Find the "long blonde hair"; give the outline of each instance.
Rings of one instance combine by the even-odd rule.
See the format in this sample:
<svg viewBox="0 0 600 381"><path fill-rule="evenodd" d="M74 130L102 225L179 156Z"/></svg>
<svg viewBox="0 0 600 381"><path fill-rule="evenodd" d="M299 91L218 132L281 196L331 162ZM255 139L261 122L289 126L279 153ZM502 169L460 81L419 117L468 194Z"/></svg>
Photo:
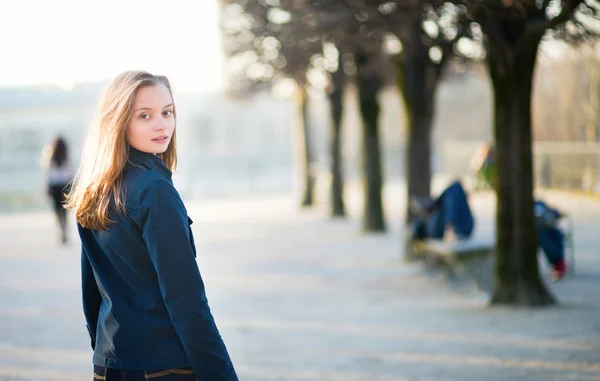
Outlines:
<svg viewBox="0 0 600 381"><path fill-rule="evenodd" d="M96 230L106 230L113 221L109 216L111 201L113 201L115 210L120 213L125 213L122 191L122 173L128 160L128 144L126 140L126 130L131 119L134 101L138 90L142 87L164 85L173 97L170 83L166 77L152 74L142 71L127 71L119 75L108 85L98 103L94 119L84 144L81 163L67 198L66 207L75 209L77 221L84 227ZM174 171L177 162L176 147L176 130L175 128L168 149L163 153L158 155L170 170Z"/></svg>

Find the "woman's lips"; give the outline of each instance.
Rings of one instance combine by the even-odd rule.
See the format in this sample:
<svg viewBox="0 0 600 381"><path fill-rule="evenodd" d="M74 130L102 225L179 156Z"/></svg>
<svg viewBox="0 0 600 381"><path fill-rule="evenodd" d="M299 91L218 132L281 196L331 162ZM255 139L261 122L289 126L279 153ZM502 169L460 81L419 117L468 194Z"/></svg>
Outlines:
<svg viewBox="0 0 600 381"><path fill-rule="evenodd" d="M168 136L162 136L151 140L154 142L159 143L166 143L168 140Z"/></svg>

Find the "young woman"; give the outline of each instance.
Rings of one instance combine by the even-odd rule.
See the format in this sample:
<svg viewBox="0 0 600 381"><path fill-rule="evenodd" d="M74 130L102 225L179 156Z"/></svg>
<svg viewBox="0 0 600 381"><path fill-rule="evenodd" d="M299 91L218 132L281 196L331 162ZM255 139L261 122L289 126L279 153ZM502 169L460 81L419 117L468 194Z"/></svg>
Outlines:
<svg viewBox="0 0 600 381"><path fill-rule="evenodd" d="M61 236L61 243L67 244L67 211L64 207L66 200L65 196L68 191L68 187L73 178L68 156L68 149L65 140L61 137L57 137L52 144L45 149L42 155L42 165L46 172L47 177L46 182L46 192L52 201L54 211L59 225Z"/></svg>
<svg viewBox="0 0 600 381"><path fill-rule="evenodd" d="M139 71L129 71L118 76L110 83L98 105L96 120L86 140L81 164L68 200L68 207L75 209L82 246L82 273L83 307L94 350L94 379L107 381L176 380L232 381L238 378L209 308L202 279L197 266L195 245L186 209L172 183L171 176L176 164L176 111L168 78Z"/></svg>

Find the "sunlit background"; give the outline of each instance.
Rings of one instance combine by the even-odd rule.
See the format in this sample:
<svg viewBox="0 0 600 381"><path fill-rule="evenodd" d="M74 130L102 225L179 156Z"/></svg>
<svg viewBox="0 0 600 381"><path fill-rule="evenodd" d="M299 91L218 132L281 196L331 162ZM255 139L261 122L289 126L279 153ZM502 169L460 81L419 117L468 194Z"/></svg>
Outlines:
<svg viewBox="0 0 600 381"><path fill-rule="evenodd" d="M72 0L47 1L5 0L0 3L0 34L5 52L0 68L0 210L44 207L43 178L39 165L41 149L59 134L66 136L76 163L95 102L108 80L124 70L143 69L167 75L171 79L179 108L181 137L181 165L176 177L186 197L264 192L288 192L300 189L301 181L295 163L299 153L293 149L295 110L291 80L283 81L270 92L259 92L251 97L232 99L228 87L238 70L248 70L248 76L272 75L272 68L247 63L248 54L227 61L224 57L223 38L220 32L220 17L223 29L230 32L248 27L234 6L224 7L221 16L216 1L174 1L167 4L156 1L110 1L94 4ZM556 43L543 44L537 75L545 80L536 82L534 105L534 127L537 137L536 154L554 162L556 186L589 190L598 189L587 168L597 153L597 146L588 144L596 139L589 127L597 122L597 112L590 100L594 94L585 89L590 80L598 82L595 66L599 62L592 49L572 49ZM434 132L433 169L437 174L463 175L479 145L491 140L491 90L487 73L479 66L463 67L450 67L440 87ZM326 192L330 159L328 150L329 110L324 91L326 79L314 64L307 74L312 86L309 103L314 145L313 169L318 175L318 188ZM401 179L404 171L404 116L396 88L388 87L382 93L382 124L385 170L390 179ZM346 95L344 154L348 181L360 178L360 129L354 89L350 85ZM585 113L570 115L569 103L584 104ZM403 49L396 38L385 42L392 53ZM482 53L465 41L461 48L476 56ZM554 74L562 71L573 79L562 81ZM574 67L583 67L577 78L573 77ZM576 125L574 129L562 129L563 125ZM568 169L574 165L580 169L574 172ZM435 56L440 53L434 49L429 53Z"/></svg>
<svg viewBox="0 0 600 381"><path fill-rule="evenodd" d="M0 35L6 53L2 61L0 75L0 210L45 206L44 178L39 165L41 149L59 134L66 136L75 167L96 100L108 80L124 70L142 69L168 76L172 83L179 108L181 162L178 178L183 193L205 194L209 193L226 194L237 190L231 179L260 178L258 182L246 181L249 191L253 187L289 189L289 145L279 145L268 152L263 152L262 146L270 139L289 140L289 131L285 126L289 113L287 105L269 113L260 111L272 107L259 99L251 106L224 101L222 94L224 79L224 61L218 25L218 8L215 1L175 1L167 3L156 1L118 1L94 3L67 0L58 2L9 0L0 3ZM192 176L189 172L193 166L197 172ZM259 154L269 155L267 162Z"/></svg>
<svg viewBox="0 0 600 381"><path fill-rule="evenodd" d="M82 82L94 82L106 80L127 69L137 68L167 74L178 92L195 93L215 92L223 84L223 59L218 27L218 9L215 1L202 1L194 2L175 0L168 3L153 0L147 1L124 1L110 0L99 3L71 0L46 1L40 0L5 0L0 3L0 33L5 51L0 78L0 87L14 86L51 85L67 90Z"/></svg>

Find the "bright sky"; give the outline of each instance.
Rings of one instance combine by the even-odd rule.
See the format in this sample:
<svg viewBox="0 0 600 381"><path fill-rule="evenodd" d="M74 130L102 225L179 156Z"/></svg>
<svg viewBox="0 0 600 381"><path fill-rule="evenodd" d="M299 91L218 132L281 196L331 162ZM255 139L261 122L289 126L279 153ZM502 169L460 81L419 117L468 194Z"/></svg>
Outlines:
<svg viewBox="0 0 600 381"><path fill-rule="evenodd" d="M146 0L0 0L0 40L3 53L0 62L0 87L39 84L56 84L67 87L78 81L91 81L108 79L125 70L132 69L143 69L168 76L177 92L201 92L215 90L222 84L222 58L218 28L218 17L216 0L172 0L168 1Z"/></svg>

